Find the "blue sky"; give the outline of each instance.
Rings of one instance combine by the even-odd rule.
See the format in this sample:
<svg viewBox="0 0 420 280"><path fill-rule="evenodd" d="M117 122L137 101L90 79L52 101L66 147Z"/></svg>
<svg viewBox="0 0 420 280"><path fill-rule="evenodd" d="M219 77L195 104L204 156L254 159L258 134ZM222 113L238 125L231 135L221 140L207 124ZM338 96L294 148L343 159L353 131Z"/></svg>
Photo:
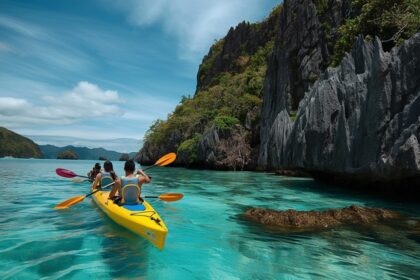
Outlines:
<svg viewBox="0 0 420 280"><path fill-rule="evenodd" d="M253 22L263 20L279 1L263 0L224 0L202 1L193 0L115 1L106 0L88 1L0 1L0 125L44 143L56 144L55 136L60 136L60 145L67 136L83 144L83 138L92 145L92 139L104 140L122 138L137 139L127 147L128 151L137 150L137 144L154 120L163 119L172 111L182 96L194 94L198 66L214 40L223 37L231 26L235 26L242 20ZM119 144L121 150L124 143Z"/></svg>

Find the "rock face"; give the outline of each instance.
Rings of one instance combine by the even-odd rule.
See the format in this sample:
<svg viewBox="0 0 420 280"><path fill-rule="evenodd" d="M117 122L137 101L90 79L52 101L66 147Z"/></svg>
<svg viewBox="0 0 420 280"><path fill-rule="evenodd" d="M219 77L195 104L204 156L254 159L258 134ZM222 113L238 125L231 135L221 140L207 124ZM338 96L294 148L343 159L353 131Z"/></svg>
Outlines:
<svg viewBox="0 0 420 280"><path fill-rule="evenodd" d="M313 231L344 225L353 225L357 224L366 225L386 222L392 220L403 219L403 216L399 213L379 208L367 208L353 205L349 207L341 209L333 209L325 211L298 211L294 210L278 211L259 208L254 208L250 209L245 212L245 217L250 220L260 224L272 227L287 232L294 232Z"/></svg>
<svg viewBox="0 0 420 280"><path fill-rule="evenodd" d="M420 32L390 52L384 52L378 38L372 42L368 42L359 37L351 53L346 56L338 67L333 69L329 68L306 94L300 104L295 123L291 122L284 110L279 113L271 129L272 151L273 156L268 156L265 166L270 169L283 168L301 168L316 174L330 174L340 176L351 176L353 181L357 180L371 182L376 181L389 182L412 178L418 183L420 171Z"/></svg>
<svg viewBox="0 0 420 280"><path fill-rule="evenodd" d="M261 113L261 126L260 135L261 143L259 151L258 165L263 169L274 167L283 158L284 136L280 135L287 135L291 128L291 122L288 116L290 112L298 109L299 103L310 86L320 75L325 69L328 63L330 53L325 35L334 38L338 27L351 12L351 0L330 1L330 6L324 16L324 21L329 21L331 30L329 34L325 34L320 22L320 17L312 0L286 0L280 18L280 29L276 38L273 53L269 60L263 95L263 103Z"/></svg>
<svg viewBox="0 0 420 280"><path fill-rule="evenodd" d="M251 135L247 130L240 125L236 125L234 128L226 130L219 129L215 126L205 133L198 145L197 159L198 165L218 169L243 170L248 165L251 160L251 148L249 144Z"/></svg>
<svg viewBox="0 0 420 280"><path fill-rule="evenodd" d="M9 156L19 158L41 158L42 154L40 149L38 145L31 140L25 137L15 133L14 132L0 126L0 157L4 157Z"/></svg>
<svg viewBox="0 0 420 280"><path fill-rule="evenodd" d="M223 40L223 47L215 57L210 69L203 69L202 65L201 65L197 75L197 91L208 87L211 83L214 77L223 72L229 72L233 73L242 71L236 61L244 52L254 54L259 47L263 46L274 37L277 31L278 21L278 16L271 16L265 21L261 22L259 28L255 28L255 24L251 24L247 22L243 22L237 25L234 29L232 26ZM203 63L211 56L214 49L212 48L209 53L203 59Z"/></svg>

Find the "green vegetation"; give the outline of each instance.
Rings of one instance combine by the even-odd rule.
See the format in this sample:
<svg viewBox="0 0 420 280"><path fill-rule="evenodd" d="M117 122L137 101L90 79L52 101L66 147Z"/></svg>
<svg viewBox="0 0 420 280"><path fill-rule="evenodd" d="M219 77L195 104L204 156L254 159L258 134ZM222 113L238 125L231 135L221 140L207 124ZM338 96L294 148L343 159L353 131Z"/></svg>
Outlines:
<svg viewBox="0 0 420 280"><path fill-rule="evenodd" d="M355 12L356 16L348 19L339 27L337 40L334 43L331 38L331 24L326 14L332 7L328 5L334 4L334 1L322 0L315 0L314 3L318 13L328 46L333 55L330 61L331 65L335 66L339 64L345 53L350 51L357 35L362 34L367 38L373 38L377 35L382 42L385 50L390 50L393 46L398 45L415 33L420 25L420 0L352 0L352 8Z"/></svg>
<svg viewBox="0 0 420 280"><path fill-rule="evenodd" d="M239 123L239 121L237 118L229 116L217 116L214 120L213 122L215 126L222 130L230 130L234 127L233 126Z"/></svg>
<svg viewBox="0 0 420 280"><path fill-rule="evenodd" d="M190 139L183 141L180 145L177 152L180 155L182 155L188 158L188 163L190 163L194 162L197 158L197 146L201 138L201 134L196 133L194 137Z"/></svg>
<svg viewBox="0 0 420 280"><path fill-rule="evenodd" d="M5 128L0 127L0 157L4 157L8 156L20 158L41 158L42 154L38 145L31 140L25 137L15 133Z"/></svg>
<svg viewBox="0 0 420 280"><path fill-rule="evenodd" d="M332 64L336 65L340 62L346 51L349 51L354 42L356 35L361 34L372 37L377 36L382 40L384 47L388 50L394 46L403 42L403 40L407 39L417 30L420 25L420 1L416 0L353 0L353 4L356 8L360 8L361 12L357 17L347 20L339 29L339 38L335 45L334 55L332 59Z"/></svg>
<svg viewBox="0 0 420 280"><path fill-rule="evenodd" d="M219 55L223 48L224 41L225 40L221 39L217 41L216 41L211 48L208 56L204 59L202 64L200 65L199 74L198 74L200 81L202 81L212 67L214 63L217 56Z"/></svg>
<svg viewBox="0 0 420 280"><path fill-rule="evenodd" d="M192 145L200 139L195 136L201 135L214 124L223 129L228 128L235 124L244 124L247 112L256 106L260 106L262 102L262 89L266 71L268 54L272 51L273 45L273 41L268 41L265 46L261 47L253 54L242 53L236 60L240 67L239 73L223 72L212 77L211 82L208 88L200 90L192 97L183 96L180 103L166 121L158 120L152 125L145 135L144 139L150 146L157 147L164 146L173 133L176 133L177 138L182 140L178 143L179 149L187 150L194 157L194 153L190 150L197 147ZM207 57L201 66L199 76L207 73L204 69L209 69L208 64L215 60L214 56L223 41L218 41L212 48L211 55Z"/></svg>
<svg viewBox="0 0 420 280"><path fill-rule="evenodd" d="M289 117L290 115L290 119L293 121L295 121L297 117L297 111L291 111Z"/></svg>
<svg viewBox="0 0 420 280"><path fill-rule="evenodd" d="M70 159L74 160L79 159L79 157L74 151L70 150L65 150L61 152L57 155L57 159Z"/></svg>

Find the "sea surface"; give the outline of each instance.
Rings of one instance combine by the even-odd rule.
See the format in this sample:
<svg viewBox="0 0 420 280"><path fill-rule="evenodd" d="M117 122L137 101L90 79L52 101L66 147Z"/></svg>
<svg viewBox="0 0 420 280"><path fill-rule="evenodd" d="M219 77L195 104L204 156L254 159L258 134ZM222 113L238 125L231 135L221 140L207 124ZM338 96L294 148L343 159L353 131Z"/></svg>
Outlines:
<svg viewBox="0 0 420 280"><path fill-rule="evenodd" d="M151 169L149 173L153 178L152 183L143 187L143 194L154 195L171 192L183 193L185 197L178 202L168 203L156 200L149 200L165 222L169 230L166 245L163 251L158 250L142 238L117 225L103 214L90 198L67 210L53 210L54 205L73 196L89 193L89 186L85 183L74 183L70 180L56 175L54 170L59 167L69 169L84 176L96 162L90 161L0 159L0 279L225 279L420 279L420 233L386 226L370 228L345 227L314 233L288 234L272 231L246 221L241 214L250 207L265 207L276 209L316 210L349 206L353 204L397 210L410 217L420 217L419 204L389 202L363 194L355 194L326 187L309 179L281 177L266 173L202 171L163 167ZM114 162L115 170L121 176L123 163Z"/></svg>

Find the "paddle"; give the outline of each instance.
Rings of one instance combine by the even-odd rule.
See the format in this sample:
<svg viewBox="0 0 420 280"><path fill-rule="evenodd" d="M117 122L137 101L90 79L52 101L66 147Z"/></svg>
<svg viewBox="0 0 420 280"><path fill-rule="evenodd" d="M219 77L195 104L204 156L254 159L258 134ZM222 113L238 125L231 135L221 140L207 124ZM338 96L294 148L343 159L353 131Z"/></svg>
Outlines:
<svg viewBox="0 0 420 280"><path fill-rule="evenodd" d="M89 177L87 176L80 175L76 174L73 172L69 170L61 168L57 168L56 171L57 175L68 178L80 177L89 179Z"/></svg>
<svg viewBox="0 0 420 280"><path fill-rule="evenodd" d="M75 183L79 183L88 181L91 182L92 182L91 180L84 178L73 178L71 181Z"/></svg>
<svg viewBox="0 0 420 280"><path fill-rule="evenodd" d="M109 187L115 183L111 183L107 185L100 189L98 189L84 196L82 196L74 197L63 202L59 204L54 207L56 209L65 209L70 207L78 203L83 201L86 198L92 195L97 192ZM177 201L183 198L183 194L177 193L167 193L157 196L145 196L142 198L157 198L164 201L168 202L172 202Z"/></svg>
<svg viewBox="0 0 420 280"><path fill-rule="evenodd" d="M177 201L183 198L183 194L177 193L167 193L157 196L144 196L144 198L157 198L164 201L168 202L172 202Z"/></svg>
<svg viewBox="0 0 420 280"><path fill-rule="evenodd" d="M158 160L157 160L155 164L144 169L143 171L145 171L152 168L156 166L164 166L168 165L176 160L176 154L174 153L169 153L165 155Z"/></svg>
<svg viewBox="0 0 420 280"><path fill-rule="evenodd" d="M73 197L63 202L62 202L54 207L56 209L65 209L70 207L76 204L81 202L86 198L92 195L97 192L107 188L113 185L114 185L115 182L113 182L109 184L90 193L86 195L82 196Z"/></svg>
<svg viewBox="0 0 420 280"><path fill-rule="evenodd" d="M83 196L79 196L71 198L59 204L54 207L56 209L63 209L68 208L82 201L87 197L114 184L114 182ZM160 158L154 165L143 170L146 170L152 168L156 166L165 166L173 162L176 158L176 154L174 153L170 153ZM68 177L66 176L78 175L71 171L64 169L59 168L55 170L59 176L66 175L62 177L72 178L73 177ZM164 198L168 199L172 199L168 196L164 196Z"/></svg>

